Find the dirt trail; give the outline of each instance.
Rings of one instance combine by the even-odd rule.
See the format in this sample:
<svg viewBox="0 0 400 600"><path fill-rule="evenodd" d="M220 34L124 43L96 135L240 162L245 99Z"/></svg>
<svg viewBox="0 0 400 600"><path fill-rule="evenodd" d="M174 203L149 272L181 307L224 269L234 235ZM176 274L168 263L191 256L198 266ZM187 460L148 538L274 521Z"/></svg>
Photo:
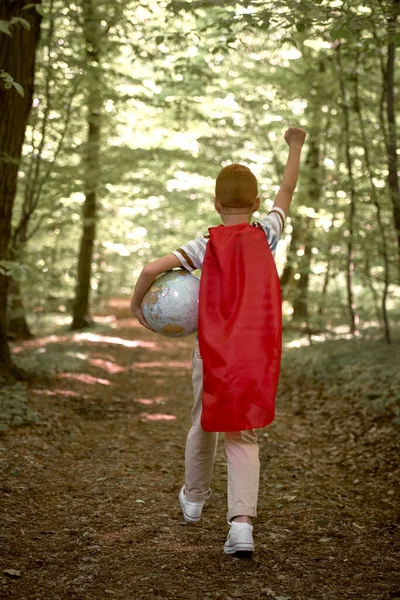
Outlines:
<svg viewBox="0 0 400 600"><path fill-rule="evenodd" d="M396 440L392 424L368 411L361 402L331 397L328 392L314 389L310 379L295 380L287 368L282 373L276 421L260 433L262 468L258 518L255 525L256 552L252 560L238 560L224 555L222 550L226 535L226 469L222 443L217 457L212 496L203 513L201 524L184 526L176 498L183 479L184 442L190 425L191 389L191 352L194 339L168 340L136 326L125 303L116 302L103 312L117 315L114 332L105 334L93 332L64 340L65 351L78 351L85 358L83 371L40 376L30 386L30 402L41 423L12 429L0 439L2 475L0 485L2 531L0 535L0 598L49 600L154 599L215 600L252 600L263 598L270 600L400 600L399 498ZM23 349L45 347L49 350L61 337L26 342Z"/></svg>

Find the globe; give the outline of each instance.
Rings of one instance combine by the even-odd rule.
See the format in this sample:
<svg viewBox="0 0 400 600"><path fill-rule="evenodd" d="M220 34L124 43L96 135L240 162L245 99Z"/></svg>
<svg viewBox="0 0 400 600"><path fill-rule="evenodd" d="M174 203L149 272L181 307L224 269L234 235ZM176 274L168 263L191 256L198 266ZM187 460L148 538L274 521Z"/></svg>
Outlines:
<svg viewBox="0 0 400 600"><path fill-rule="evenodd" d="M144 317L152 329L163 336L176 338L188 336L197 331L198 323L198 301L200 282L200 278L182 269L176 269L160 275L153 283L143 298L141 306Z"/></svg>

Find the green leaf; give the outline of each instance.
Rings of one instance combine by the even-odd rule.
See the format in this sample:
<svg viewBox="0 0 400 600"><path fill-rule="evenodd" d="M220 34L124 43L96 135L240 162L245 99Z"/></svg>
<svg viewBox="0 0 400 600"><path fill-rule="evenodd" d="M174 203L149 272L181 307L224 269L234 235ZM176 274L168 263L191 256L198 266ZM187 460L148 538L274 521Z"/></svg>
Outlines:
<svg viewBox="0 0 400 600"><path fill-rule="evenodd" d="M35 9L37 13L43 17L47 16L43 9L43 7L39 4L35 4Z"/></svg>
<svg viewBox="0 0 400 600"><path fill-rule="evenodd" d="M33 7L36 6L38 6L33 3L28 3L30 4L26 4L22 9L23 11Z"/></svg>
<svg viewBox="0 0 400 600"><path fill-rule="evenodd" d="M389 43L393 43L396 47L399 47L400 45L400 33L397 33L397 34L390 38L389 39Z"/></svg>
<svg viewBox="0 0 400 600"><path fill-rule="evenodd" d="M330 35L333 40L344 38L345 39L352 38L353 34L347 27L343 26L334 26L331 31Z"/></svg>
<svg viewBox="0 0 400 600"><path fill-rule="evenodd" d="M0 262L0 273L4 275L11 276L15 280L22 280L27 270L26 266L20 263L13 261L8 261L4 260ZM12 84L9 84L8 87L12 87ZM7 87L7 84L4 85Z"/></svg>
<svg viewBox="0 0 400 600"><path fill-rule="evenodd" d="M13 82L13 77L8 73L4 71L1 71L0 73L0 77L4 79L8 82L11 83Z"/></svg>
<svg viewBox="0 0 400 600"><path fill-rule="evenodd" d="M348 23L348 27L353 31L359 31L362 27L360 23L356 21L351 21Z"/></svg>
<svg viewBox="0 0 400 600"><path fill-rule="evenodd" d="M12 87L13 83L9 81L6 81L4 85L5 89L10 89Z"/></svg>
<svg viewBox="0 0 400 600"><path fill-rule="evenodd" d="M9 26L10 25L9 21L4 20L0 20L0 31L12 37L12 35Z"/></svg>
<svg viewBox="0 0 400 600"><path fill-rule="evenodd" d="M20 96L23 97L24 97L24 89L21 84L18 83L14 81L12 84L15 88Z"/></svg>
<svg viewBox="0 0 400 600"><path fill-rule="evenodd" d="M30 30L30 24L26 19L19 17L12 17L12 18L10 22L11 25L16 24L18 23L22 25L22 27L26 30Z"/></svg>

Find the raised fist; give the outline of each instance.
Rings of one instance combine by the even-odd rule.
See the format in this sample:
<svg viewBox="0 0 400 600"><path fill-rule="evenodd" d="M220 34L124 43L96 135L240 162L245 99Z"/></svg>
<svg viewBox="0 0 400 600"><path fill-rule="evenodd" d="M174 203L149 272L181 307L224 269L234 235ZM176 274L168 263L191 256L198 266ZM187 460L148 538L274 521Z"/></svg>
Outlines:
<svg viewBox="0 0 400 600"><path fill-rule="evenodd" d="M306 131L300 128L293 127L289 127L286 131L284 135L285 140L289 146L297 146L301 147L303 144L306 137Z"/></svg>

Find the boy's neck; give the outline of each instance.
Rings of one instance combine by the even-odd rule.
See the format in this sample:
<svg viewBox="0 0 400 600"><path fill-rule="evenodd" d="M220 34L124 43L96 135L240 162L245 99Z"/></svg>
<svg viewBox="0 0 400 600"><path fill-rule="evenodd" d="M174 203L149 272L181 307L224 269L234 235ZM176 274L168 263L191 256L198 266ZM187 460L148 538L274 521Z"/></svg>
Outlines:
<svg viewBox="0 0 400 600"><path fill-rule="evenodd" d="M224 225L226 226L230 226L245 223L250 223L252 216L252 214L240 214L236 215L222 214L224 215L220 215Z"/></svg>

